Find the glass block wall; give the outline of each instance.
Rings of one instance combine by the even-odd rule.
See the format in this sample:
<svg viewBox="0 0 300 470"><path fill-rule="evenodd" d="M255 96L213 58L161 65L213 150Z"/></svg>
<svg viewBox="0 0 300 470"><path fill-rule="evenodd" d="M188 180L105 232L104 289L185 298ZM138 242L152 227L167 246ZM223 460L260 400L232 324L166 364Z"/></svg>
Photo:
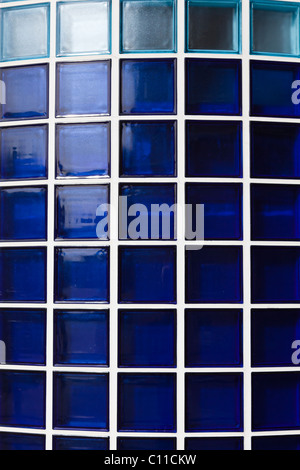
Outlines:
<svg viewBox="0 0 300 470"><path fill-rule="evenodd" d="M300 109L297 92L300 84L299 15L300 5L297 1L199 0L85 0L69 1L1 0L0 5L0 99L0 450L9 450L219 450L300 449L299 368L300 323L299 246ZM204 240L185 240L185 219L182 212L173 216L168 238L159 227L154 241L148 226L140 237L132 238L130 228L136 214L127 214L123 197L131 204L141 204L151 213L154 204L204 204Z"/></svg>

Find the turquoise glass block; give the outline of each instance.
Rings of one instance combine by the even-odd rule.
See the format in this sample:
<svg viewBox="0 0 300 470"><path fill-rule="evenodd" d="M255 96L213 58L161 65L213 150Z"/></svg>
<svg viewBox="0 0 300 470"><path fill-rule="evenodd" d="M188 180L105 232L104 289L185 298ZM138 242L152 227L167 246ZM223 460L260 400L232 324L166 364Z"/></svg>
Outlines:
<svg viewBox="0 0 300 470"><path fill-rule="evenodd" d="M111 0L91 0L93 1L75 2L61 2L57 4L57 56L91 55L92 54L105 54L110 53L111 45Z"/></svg>
<svg viewBox="0 0 300 470"><path fill-rule="evenodd" d="M39 5L34 5L3 9L1 13L1 60L5 61L23 59L44 58L49 56L50 24L49 25L50 13L50 4L41 4Z"/></svg>

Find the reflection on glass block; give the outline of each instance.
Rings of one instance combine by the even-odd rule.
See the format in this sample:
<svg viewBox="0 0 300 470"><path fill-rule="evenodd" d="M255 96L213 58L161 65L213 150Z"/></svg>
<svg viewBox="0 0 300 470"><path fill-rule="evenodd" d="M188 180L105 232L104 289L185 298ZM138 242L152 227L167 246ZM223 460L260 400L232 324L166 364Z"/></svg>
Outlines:
<svg viewBox="0 0 300 470"><path fill-rule="evenodd" d="M111 0L92 0L94 1L76 2L59 2L57 5L57 56L86 55L108 53L110 52L110 26L111 20L110 21Z"/></svg>
<svg viewBox="0 0 300 470"><path fill-rule="evenodd" d="M10 433L0 432L0 450L3 451L45 451L45 436L36 434L28 434L20 433L22 434L14 433Z"/></svg>
<svg viewBox="0 0 300 470"><path fill-rule="evenodd" d="M56 451L100 451L109 450L109 439L105 438L82 437L74 436L53 436L53 450Z"/></svg>
<svg viewBox="0 0 300 470"><path fill-rule="evenodd" d="M122 438L117 438L117 446L119 451L169 451L176 450L176 439L172 438L126 438L120 437Z"/></svg>
<svg viewBox="0 0 300 470"><path fill-rule="evenodd" d="M1 15L2 29L1 35L2 39L1 60L7 60L28 59L49 57L49 51L50 29L49 24L50 4L44 4L42 5L35 5L23 7L9 8L1 10Z"/></svg>
<svg viewBox="0 0 300 470"><path fill-rule="evenodd" d="M185 450L190 451L240 451L244 450L244 442L243 438L236 437L232 438L225 437L223 438L185 438Z"/></svg>

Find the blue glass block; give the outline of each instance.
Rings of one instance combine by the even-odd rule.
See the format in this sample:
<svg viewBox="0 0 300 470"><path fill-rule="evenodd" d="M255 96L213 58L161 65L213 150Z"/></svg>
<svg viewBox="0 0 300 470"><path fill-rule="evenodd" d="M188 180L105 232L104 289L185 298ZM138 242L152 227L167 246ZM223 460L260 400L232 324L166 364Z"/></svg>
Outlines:
<svg viewBox="0 0 300 470"><path fill-rule="evenodd" d="M109 387L108 374L63 373L54 373L54 396L53 423L54 429L79 429L109 431L109 415L108 411L109 391Z"/></svg>
<svg viewBox="0 0 300 470"><path fill-rule="evenodd" d="M46 302L46 248L0 248L0 302Z"/></svg>
<svg viewBox="0 0 300 470"><path fill-rule="evenodd" d="M208 374L186 374L186 432L243 432L243 374L239 373L222 373L216 374L212 373Z"/></svg>
<svg viewBox="0 0 300 470"><path fill-rule="evenodd" d="M140 60L121 60L120 66L121 82L120 113L124 115L158 115L162 114L167 115L172 114L176 114L176 67L177 63L175 59L156 59Z"/></svg>
<svg viewBox="0 0 300 470"><path fill-rule="evenodd" d="M176 374L118 374L118 432L167 432L172 433L176 432Z"/></svg>
<svg viewBox="0 0 300 470"><path fill-rule="evenodd" d="M300 79L300 64L296 63L287 63L263 61L251 61L250 65L251 71L251 116L282 117L300 118L300 106L295 105L292 100L293 93L292 86L293 82Z"/></svg>
<svg viewBox="0 0 300 470"><path fill-rule="evenodd" d="M46 365L46 310L20 309L0 309L0 340L5 343L6 356L5 361L6 364L29 365Z"/></svg>
<svg viewBox="0 0 300 470"><path fill-rule="evenodd" d="M241 20L241 4L239 0L220 0L216 1L206 0L186 0L186 14L187 22L186 31L187 35L186 42L186 52L238 53L241 51L241 40L240 36Z"/></svg>
<svg viewBox="0 0 300 470"><path fill-rule="evenodd" d="M254 309L252 312L252 367L294 367L292 360L292 344L296 339L300 338L300 311L296 309L295 310L287 309Z"/></svg>
<svg viewBox="0 0 300 470"><path fill-rule="evenodd" d="M42 372L21 371L0 370L0 426L12 427L45 429L45 402L46 380L46 373Z"/></svg>
<svg viewBox="0 0 300 470"><path fill-rule="evenodd" d="M92 0L94 1L74 2L59 2L57 5L57 56L91 55L94 54L106 54L110 53L111 45L111 0Z"/></svg>
<svg viewBox="0 0 300 470"><path fill-rule="evenodd" d="M119 247L119 303L176 303L176 247L171 246L155 247L123 247Z"/></svg>
<svg viewBox="0 0 300 470"><path fill-rule="evenodd" d="M39 119L48 117L48 89L49 69L49 65L33 65L29 66L15 67L4 68L0 69L0 80L5 83L5 104L0 104L0 120L4 121L8 120Z"/></svg>
<svg viewBox="0 0 300 470"><path fill-rule="evenodd" d="M34 434L12 433L6 433L2 432L0 435L0 450L3 451L45 451L45 436L41 435Z"/></svg>
<svg viewBox="0 0 300 470"><path fill-rule="evenodd" d="M299 56L299 5L294 3L280 2L267 2L255 1L251 3L251 54L258 54L280 56Z"/></svg>
<svg viewBox="0 0 300 470"><path fill-rule="evenodd" d="M60 117L77 116L85 116L110 115L111 109L111 86L110 79L111 71L111 60L105 61L69 63L61 63L57 64L57 85L56 108L56 116Z"/></svg>
<svg viewBox="0 0 300 470"><path fill-rule="evenodd" d="M170 438L118 438L117 441L118 450L121 451L163 451L167 451L176 450L176 439Z"/></svg>
<svg viewBox="0 0 300 470"><path fill-rule="evenodd" d="M243 299L243 257L242 248L237 246L206 246L199 250L186 250L186 303L242 303Z"/></svg>
<svg viewBox="0 0 300 470"><path fill-rule="evenodd" d="M296 247L276 247L256 246L252 248L252 303L300 303L299 265L300 257L300 248Z"/></svg>
<svg viewBox="0 0 300 470"><path fill-rule="evenodd" d="M110 123L106 122L102 123L78 124L57 125L56 130L56 177L76 177L80 178L109 176L110 172L110 144L111 138Z"/></svg>
<svg viewBox="0 0 300 470"><path fill-rule="evenodd" d="M56 186L56 239L93 239L108 240L108 223L103 227L107 213L109 201L109 185L89 186L85 185L79 186L67 186ZM105 206L106 212L102 211L103 216L97 215L99 206ZM103 221L103 224L99 224Z"/></svg>
<svg viewBox="0 0 300 470"><path fill-rule="evenodd" d="M120 126L120 177L127 177L129 176L134 177L142 176L149 177L167 177L176 176L177 146L177 123L174 121L121 121Z"/></svg>
<svg viewBox="0 0 300 470"><path fill-rule="evenodd" d="M50 4L33 5L11 8L6 8L2 10L1 19L2 26L1 30L1 40L2 44L1 51L1 60L5 61L23 59L33 59L49 57L50 29Z"/></svg>
<svg viewBox="0 0 300 470"><path fill-rule="evenodd" d="M299 214L300 206L300 186L292 185L253 185L251 187L251 212L252 222L251 226L252 232L252 240L300 240Z"/></svg>
<svg viewBox="0 0 300 470"><path fill-rule="evenodd" d="M109 450L109 439L105 438L80 437L77 436L53 436L53 450L56 451L102 451Z"/></svg>
<svg viewBox="0 0 300 470"><path fill-rule="evenodd" d="M186 114L191 115L242 115L242 64L240 60L222 59L186 59Z"/></svg>
<svg viewBox="0 0 300 470"><path fill-rule="evenodd" d="M119 367L176 367L177 358L176 347L177 328L176 325L176 311L172 310L119 310L119 342L118 347L119 361Z"/></svg>
<svg viewBox="0 0 300 470"><path fill-rule="evenodd" d="M121 43L120 48L122 53L139 52L176 52L176 35L177 29L176 0L121 0Z"/></svg>
<svg viewBox="0 0 300 470"><path fill-rule="evenodd" d="M277 436L255 437L252 438L252 450L255 451L300 451L300 435L292 435L290 436Z"/></svg>
<svg viewBox="0 0 300 470"><path fill-rule="evenodd" d="M243 211L242 207L243 201L243 184L204 183L198 184L191 183L186 185L186 204L192 205L194 209L196 208L196 205L204 205L204 236L206 240L241 240L243 237ZM185 222L192 228L193 222L188 215Z"/></svg>
<svg viewBox="0 0 300 470"><path fill-rule="evenodd" d="M187 309L185 315L185 364L187 368L196 367L241 367L243 364L243 311L238 309L226 310L206 309L208 310L192 309Z"/></svg>
<svg viewBox="0 0 300 470"><path fill-rule="evenodd" d="M0 205L1 209L0 216L0 240L12 241L15 240L47 240L47 187L36 187L0 188L0 189Z"/></svg>
<svg viewBox="0 0 300 470"><path fill-rule="evenodd" d="M55 302L92 302L109 303L109 248L83 248L56 248L55 253Z"/></svg>
<svg viewBox="0 0 300 470"><path fill-rule="evenodd" d="M252 431L268 431L291 430L296 430L300 429L299 396L300 378L300 374L292 372L290 373L279 372L275 373L252 373Z"/></svg>
<svg viewBox="0 0 300 470"><path fill-rule="evenodd" d="M223 177L238 178L242 177L242 122L198 121L186 121L186 177Z"/></svg>
<svg viewBox="0 0 300 470"><path fill-rule="evenodd" d="M56 310L54 314L54 365L87 366L97 366L101 367L109 365L109 316L108 311L104 310L96 311L81 310L75 311Z"/></svg>
<svg viewBox="0 0 300 470"><path fill-rule="evenodd" d="M190 451L240 451L244 450L244 443L243 438L237 438L186 438L185 450Z"/></svg>
<svg viewBox="0 0 300 470"><path fill-rule="evenodd" d="M139 240L172 240L176 239L176 211L175 204L177 204L177 186L174 184L124 184L120 186L119 195L124 199L124 203L120 203L119 208L119 238L122 240L130 239Z"/></svg>
<svg viewBox="0 0 300 470"><path fill-rule="evenodd" d="M48 160L48 127L45 125L41 126L33 126L0 128L0 177L2 180L37 179L47 178L48 168L47 170Z"/></svg>

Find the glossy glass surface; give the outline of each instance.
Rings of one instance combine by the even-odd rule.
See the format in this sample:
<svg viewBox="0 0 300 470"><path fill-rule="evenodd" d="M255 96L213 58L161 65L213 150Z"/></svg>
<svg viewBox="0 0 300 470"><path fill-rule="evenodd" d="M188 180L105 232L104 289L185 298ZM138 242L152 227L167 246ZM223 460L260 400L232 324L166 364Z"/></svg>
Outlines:
<svg viewBox="0 0 300 470"><path fill-rule="evenodd" d="M109 450L109 439L103 438L82 437L72 436L53 436L53 450L58 451L102 451Z"/></svg>
<svg viewBox="0 0 300 470"><path fill-rule="evenodd" d="M45 451L45 436L36 434L28 434L20 433L22 434L14 433L6 433L2 432L0 435L0 450L3 451Z"/></svg>
<svg viewBox="0 0 300 470"><path fill-rule="evenodd" d="M185 450L190 451L240 451L244 450L244 445L243 438L233 437L235 438L186 438Z"/></svg>
<svg viewBox="0 0 300 470"><path fill-rule="evenodd" d="M122 438L117 438L117 446L119 451L143 451L141 450L148 451L158 451L162 450L163 451L176 450L176 439L170 438Z"/></svg>
<svg viewBox="0 0 300 470"><path fill-rule="evenodd" d="M257 451L300 451L300 435L292 435L290 436L282 436L252 437L252 450Z"/></svg>

